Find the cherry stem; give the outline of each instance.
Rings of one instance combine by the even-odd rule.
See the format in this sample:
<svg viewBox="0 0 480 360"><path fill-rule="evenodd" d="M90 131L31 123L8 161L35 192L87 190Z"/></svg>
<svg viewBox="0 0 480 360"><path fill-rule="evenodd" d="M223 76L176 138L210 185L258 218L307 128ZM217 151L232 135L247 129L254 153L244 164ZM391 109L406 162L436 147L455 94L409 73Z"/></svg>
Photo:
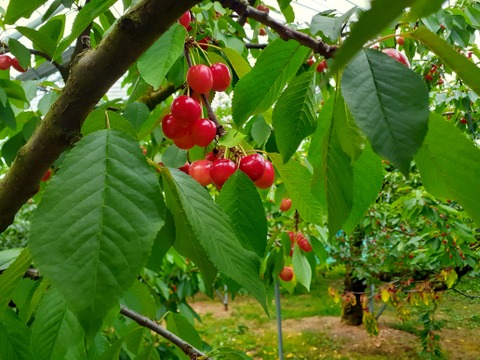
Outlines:
<svg viewBox="0 0 480 360"><path fill-rule="evenodd" d="M220 137L226 134L224 127L220 125L216 116L206 95L201 93L201 97L206 108L207 108L207 112L210 120L214 122L216 126L217 131L217 135ZM184 48L184 54L189 68L192 67L192 61L190 56L188 47L186 45Z"/></svg>

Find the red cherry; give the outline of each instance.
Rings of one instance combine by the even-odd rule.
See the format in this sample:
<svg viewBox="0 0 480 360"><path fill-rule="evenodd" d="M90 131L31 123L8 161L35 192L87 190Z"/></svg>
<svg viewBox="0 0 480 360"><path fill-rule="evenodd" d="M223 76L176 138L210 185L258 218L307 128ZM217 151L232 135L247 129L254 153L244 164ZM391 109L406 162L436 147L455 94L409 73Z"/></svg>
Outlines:
<svg viewBox="0 0 480 360"><path fill-rule="evenodd" d="M45 173L41 179L41 181L45 182L49 180L52 174L50 167Z"/></svg>
<svg viewBox="0 0 480 360"><path fill-rule="evenodd" d="M460 123L465 124L469 123L468 122L466 118L462 117L460 121Z"/></svg>
<svg viewBox="0 0 480 360"><path fill-rule="evenodd" d="M216 126L214 122L208 119L200 118L195 121L192 125L190 129L190 133L195 145L203 147L208 146L212 142L216 135Z"/></svg>
<svg viewBox="0 0 480 360"><path fill-rule="evenodd" d="M313 57L312 55L307 61L307 65L310 66L312 66L315 62L314 58Z"/></svg>
<svg viewBox="0 0 480 360"><path fill-rule="evenodd" d="M257 187L259 188L266 189L272 186L274 182L274 170L273 166L271 162L267 160L265 160L265 170L263 174L258 180L254 182Z"/></svg>
<svg viewBox="0 0 480 360"><path fill-rule="evenodd" d="M173 139L174 144L179 148L185 150L191 149L195 144L192 138L190 133L187 133L187 134L181 137Z"/></svg>
<svg viewBox="0 0 480 360"><path fill-rule="evenodd" d="M0 70L7 70L11 67L12 63L12 59L9 56L5 55L0 55Z"/></svg>
<svg viewBox="0 0 480 360"><path fill-rule="evenodd" d="M400 36L396 38L396 42L399 46L403 46L405 42L405 41L404 37Z"/></svg>
<svg viewBox="0 0 480 360"><path fill-rule="evenodd" d="M267 33L265 29L265 27L264 29L263 27L259 29L259 34L260 36L264 36L268 34Z"/></svg>
<svg viewBox="0 0 480 360"><path fill-rule="evenodd" d="M28 70L25 68L21 67L19 63L17 58L13 58L12 60L11 58L11 66L16 70L20 72L25 72Z"/></svg>
<svg viewBox="0 0 480 360"><path fill-rule="evenodd" d="M203 100L202 95L192 90L190 93L190 97L197 101L200 105L203 105Z"/></svg>
<svg viewBox="0 0 480 360"><path fill-rule="evenodd" d="M213 87L212 85L213 90L221 92L227 89L231 82L231 74L230 70L228 66L222 63L217 63L210 66L211 71L213 79Z"/></svg>
<svg viewBox="0 0 480 360"><path fill-rule="evenodd" d="M239 169L242 171L253 181L259 180L265 172L265 160L261 154L256 153L244 157L240 159Z"/></svg>
<svg viewBox="0 0 480 360"><path fill-rule="evenodd" d="M188 10L181 16L179 20L178 20L181 25L184 26L187 31L189 31L191 28L190 24L192 19L190 11Z"/></svg>
<svg viewBox="0 0 480 360"><path fill-rule="evenodd" d="M296 241L298 245L303 251L308 252L312 251L312 247L308 240L302 235L304 234L299 233L298 235L297 233L297 237Z"/></svg>
<svg viewBox="0 0 480 360"><path fill-rule="evenodd" d="M167 114L162 120L162 129L165 136L171 139L179 138L185 136L188 132L188 128L180 126L177 121L175 117L170 114Z"/></svg>
<svg viewBox="0 0 480 360"><path fill-rule="evenodd" d="M206 186L211 183L210 169L212 164L213 163L207 160L198 160L193 162L190 166L189 171L189 175L196 180L203 186Z"/></svg>
<svg viewBox="0 0 480 360"><path fill-rule="evenodd" d="M384 48L386 49L382 49L382 52L386 54L403 64L408 67L410 67L409 61L408 60L404 54L395 49L391 48Z"/></svg>
<svg viewBox="0 0 480 360"><path fill-rule="evenodd" d="M228 159L220 159L213 162L210 169L210 175L213 183L220 189L227 180L236 170L237 166L232 160Z"/></svg>
<svg viewBox="0 0 480 360"><path fill-rule="evenodd" d="M433 80L433 76L429 73L425 75L425 80L429 82Z"/></svg>
<svg viewBox="0 0 480 360"><path fill-rule="evenodd" d="M172 102L171 109L171 113L175 118L179 125L185 127L190 127L193 122L198 119L201 115L201 106L197 101L190 97L183 95L178 97Z"/></svg>
<svg viewBox="0 0 480 360"><path fill-rule="evenodd" d="M280 205L280 210L283 211L288 211L291 207L292 202L291 199L287 198L283 198Z"/></svg>
<svg viewBox="0 0 480 360"><path fill-rule="evenodd" d="M328 67L326 60L322 60L317 66L316 71L320 73L324 72Z"/></svg>
<svg viewBox="0 0 480 360"><path fill-rule="evenodd" d="M201 64L190 67L187 73L186 80L188 85L196 92L202 94L206 94L212 89L213 83L213 77L210 69L208 66Z"/></svg>
<svg viewBox="0 0 480 360"><path fill-rule="evenodd" d="M179 170L187 174L189 174L189 171L190 163L186 162L184 165L178 168Z"/></svg>
<svg viewBox="0 0 480 360"><path fill-rule="evenodd" d="M201 39L197 42L201 49L202 48L203 50L207 50L208 48L208 46L210 38L208 36L206 37L205 37Z"/></svg>
<svg viewBox="0 0 480 360"><path fill-rule="evenodd" d="M210 152L206 155L205 159L210 161L212 162L218 159L218 157L215 153L211 152Z"/></svg>
<svg viewBox="0 0 480 360"><path fill-rule="evenodd" d="M292 280L294 275L292 267L288 266L285 266L281 271L279 274L279 276L283 281L288 282Z"/></svg>

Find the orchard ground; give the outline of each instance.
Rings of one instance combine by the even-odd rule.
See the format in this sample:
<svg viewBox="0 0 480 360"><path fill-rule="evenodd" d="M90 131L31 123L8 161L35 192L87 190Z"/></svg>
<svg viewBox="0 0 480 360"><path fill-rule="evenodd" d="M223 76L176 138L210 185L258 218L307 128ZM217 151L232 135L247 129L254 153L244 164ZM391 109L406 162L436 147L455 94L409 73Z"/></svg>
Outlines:
<svg viewBox="0 0 480 360"><path fill-rule="evenodd" d="M379 319L380 333L378 337L369 336L363 326L358 327L345 325L340 320L340 304L336 304L327 294L328 287L333 286L342 289L342 270L327 272L324 277L320 276L312 286L311 293L304 292L292 295L282 292L282 307L284 346L285 359L356 359L377 360L394 358L398 360L425 359L419 355L421 344L416 334L422 326L414 312L408 321L403 322L398 319L393 308L389 306ZM252 359L273 360L278 359L276 325L275 316L268 318L257 303L248 296L239 296L229 302L227 311L217 297L213 300L198 295L191 304L202 319L197 328L202 338L214 347L226 346L244 350ZM443 294L436 318L442 324L441 345L445 356L441 359L464 360L480 360L480 298L468 298L452 291ZM468 278L458 286L459 290L470 296L480 295L480 276ZM374 305L377 312L380 307L381 302Z"/></svg>

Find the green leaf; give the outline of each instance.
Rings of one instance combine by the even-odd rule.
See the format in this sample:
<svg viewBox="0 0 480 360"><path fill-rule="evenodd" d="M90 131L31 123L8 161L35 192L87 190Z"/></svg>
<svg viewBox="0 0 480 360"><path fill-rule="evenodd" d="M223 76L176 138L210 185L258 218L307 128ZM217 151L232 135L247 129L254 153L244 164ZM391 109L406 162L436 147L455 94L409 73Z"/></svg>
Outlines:
<svg viewBox="0 0 480 360"><path fill-rule="evenodd" d="M137 102L132 102L126 106L123 113L123 117L127 119L137 131L139 130L150 115L150 111L145 103Z"/></svg>
<svg viewBox="0 0 480 360"><path fill-rule="evenodd" d="M330 236L334 236L342 227L345 222L348 218L352 209L353 203L353 171L350 158L343 150L341 146L336 133L332 128L329 133L325 138L324 142L323 161L324 186L327 203L328 215L328 224Z"/></svg>
<svg viewBox="0 0 480 360"><path fill-rule="evenodd" d="M302 46L297 42L292 40L286 41L277 39L265 48L262 52L252 70L246 75L236 84L232 102L232 115L237 126L242 126L251 115L258 114L268 109L276 100L279 93L295 74L302 63L309 50L308 48Z"/></svg>
<svg viewBox="0 0 480 360"><path fill-rule="evenodd" d="M223 48L222 50L227 57L239 79L243 78L243 77L251 71L251 67L247 60L244 58L235 50L227 47L228 48Z"/></svg>
<svg viewBox="0 0 480 360"><path fill-rule="evenodd" d="M347 20L348 20L355 11L355 7L345 13L341 16L337 17L326 16L321 14L318 14L313 17L310 25L310 29L313 35L317 35L320 33L327 37L331 42L335 42L336 40L340 38L342 29Z"/></svg>
<svg viewBox="0 0 480 360"><path fill-rule="evenodd" d="M179 241L183 241L182 248L189 247L190 251L196 258L203 257L200 261L208 261L210 266L215 265L220 271L246 289L250 294L256 298L267 312L265 300L266 294L265 289L259 277L259 261L258 256L242 247L229 218L212 199L207 190L191 177L176 169L166 169L163 174L167 190L167 203L175 219L177 234L175 245L176 249ZM213 280L213 275L207 272L206 286L207 282ZM192 259L201 267L196 259Z"/></svg>
<svg viewBox="0 0 480 360"><path fill-rule="evenodd" d="M150 292L148 285L143 282L141 282L137 279L126 293L122 297L122 303L129 308L148 317L153 319L156 317L157 309L157 305L154 298Z"/></svg>
<svg viewBox="0 0 480 360"><path fill-rule="evenodd" d="M165 196L168 209L173 216L175 227L175 238L174 247L180 254L194 262L202 272L207 293L213 296L213 283L217 274L217 270L201 244L196 234L196 231L188 218L182 200L184 200L171 175L164 173ZM190 187L195 187L191 182Z"/></svg>
<svg viewBox="0 0 480 360"><path fill-rule="evenodd" d="M176 234L174 220L172 214L167 209L166 214L165 224L162 228L158 233L155 239L149 259L147 261L146 267L156 272L159 272L163 263L162 261L168 250L173 246L175 239Z"/></svg>
<svg viewBox="0 0 480 360"><path fill-rule="evenodd" d="M2 156L7 164L8 165L10 165L14 160L20 148L24 145L25 145L26 141L22 133L20 132L15 135L9 139L3 144L1 149L2 153Z"/></svg>
<svg viewBox="0 0 480 360"><path fill-rule="evenodd" d="M354 161L358 158L364 149L366 140L354 120L349 111L341 94L337 94L334 117L335 117L334 126L341 147L346 154Z"/></svg>
<svg viewBox="0 0 480 360"><path fill-rule="evenodd" d="M0 312L2 312L4 308L6 308L11 298L13 292L18 283L23 277L28 269L31 263L31 257L28 249L24 249L22 252L14 261L0 276Z"/></svg>
<svg viewBox="0 0 480 360"><path fill-rule="evenodd" d="M184 44L186 33L185 28L181 25L177 23L169 28L139 59L137 65L139 71L142 78L155 89L159 87L168 72L183 52Z"/></svg>
<svg viewBox="0 0 480 360"><path fill-rule="evenodd" d="M269 156L274 164L275 168L279 174L292 201L292 206L298 211L300 215L305 221L320 225L324 223L325 205L320 202L312 193L311 189L312 175L308 169L295 160L290 160L288 163L284 164L279 154L270 153Z"/></svg>
<svg viewBox="0 0 480 360"><path fill-rule="evenodd" d="M365 213L377 198L382 187L383 179L383 169L380 158L374 153L370 146L368 145L353 165L353 205L349 216L346 222L343 224L342 228L348 235L352 232L356 226L364 217Z"/></svg>
<svg viewBox="0 0 480 360"><path fill-rule="evenodd" d="M4 20L5 24L12 25L18 20L23 17L28 19L34 11L46 2L46 0L12 0L8 2L8 6L6 11Z"/></svg>
<svg viewBox="0 0 480 360"><path fill-rule="evenodd" d="M310 290L310 286L312 277L312 270L310 265L304 253L299 247L297 243L294 243L294 249L292 259L292 264L295 276L297 281L301 284L308 290Z"/></svg>
<svg viewBox="0 0 480 360"><path fill-rule="evenodd" d="M134 359L135 360L160 360L160 357L156 348L152 343L151 345L145 348L141 351L139 353Z"/></svg>
<svg viewBox="0 0 480 360"><path fill-rule="evenodd" d="M187 161L187 152L175 146L169 146L162 155L162 162L165 166L174 168L178 168L184 165Z"/></svg>
<svg viewBox="0 0 480 360"><path fill-rule="evenodd" d="M360 52L345 69L341 82L342 94L353 117L360 128L370 141L374 150L394 164L407 176L409 170L410 162L420 147L427 131L429 104L428 91L422 78L399 62L376 50L367 49Z"/></svg>
<svg viewBox="0 0 480 360"><path fill-rule="evenodd" d="M167 329L179 337L184 340L198 349L202 347L203 344L200 336L193 325L183 316L179 314L169 313L166 320L167 324Z"/></svg>
<svg viewBox="0 0 480 360"><path fill-rule="evenodd" d="M32 349L35 354L36 360L59 359L64 358L69 348L79 344L83 338L83 332L76 316L69 308L63 296L54 288L50 288L41 301L32 326Z"/></svg>
<svg viewBox="0 0 480 360"><path fill-rule="evenodd" d="M432 114L429 123L429 129L423 145L415 158L416 163L420 171L421 177L427 191L437 197L458 201L477 224L480 225L480 193L478 189L478 179L480 179L480 149L467 139L463 133L452 124L438 115Z"/></svg>
<svg viewBox="0 0 480 360"><path fill-rule="evenodd" d="M420 27L412 32L412 36L421 42L439 57L444 64L452 68L463 81L467 85L478 95L480 95L480 69L471 61L470 61L464 56L460 54L448 43L424 27Z"/></svg>
<svg viewBox="0 0 480 360"><path fill-rule="evenodd" d="M21 248L14 248L12 249L7 249L0 251L0 271L2 271L8 268L21 253L23 249Z"/></svg>
<svg viewBox="0 0 480 360"><path fill-rule="evenodd" d="M236 171L227 181L224 185L217 200L218 204L229 217L241 243L246 249L256 252L261 257L263 257L267 243L267 223L263 204L259 194L253 182L241 171Z"/></svg>
<svg viewBox="0 0 480 360"><path fill-rule="evenodd" d="M421 18L425 17L438 11L441 7L445 0L416 0L411 7L410 11L407 18L411 21L415 21Z"/></svg>
<svg viewBox="0 0 480 360"><path fill-rule="evenodd" d="M33 44L36 49L41 51L52 57L54 55L57 43L63 34L65 25L65 15L59 15L49 20L47 23L37 30L26 27L20 26L16 27L16 30L26 37L31 40Z"/></svg>
<svg viewBox="0 0 480 360"><path fill-rule="evenodd" d="M107 129L107 128L120 130L136 138L137 137L137 133L135 129L131 123L124 117L113 111L105 110L93 110L88 116L82 126L81 132L85 136L99 130Z"/></svg>
<svg viewBox="0 0 480 360"><path fill-rule="evenodd" d="M4 106L1 102L0 105L0 121L6 125L7 126L14 130L16 130L16 120L15 115L11 107L9 102L7 100L7 102Z"/></svg>
<svg viewBox="0 0 480 360"><path fill-rule="evenodd" d="M0 79L0 88L2 88L10 99L18 100L22 102L28 102L26 97L25 92L21 85L19 81L14 81L6 79Z"/></svg>
<svg viewBox="0 0 480 360"><path fill-rule="evenodd" d="M267 140L272 132L272 128L266 123L265 119L262 115L258 115L252 119L253 123L251 130L251 134L252 138L258 146L262 146Z"/></svg>
<svg viewBox="0 0 480 360"><path fill-rule="evenodd" d="M33 360L34 358L30 346L30 329L21 321L16 313L11 308L6 308L0 311L0 359L11 360Z"/></svg>
<svg viewBox="0 0 480 360"><path fill-rule="evenodd" d="M359 21L352 26L351 33L339 49L335 53L334 62L332 68L332 73L341 68L351 60L363 46L366 42L372 38L393 22L396 18L400 16L405 8L411 6L416 0L398 0L394 1L388 0L376 0L371 2L371 8L360 15Z"/></svg>
<svg viewBox="0 0 480 360"><path fill-rule="evenodd" d="M272 114L272 121L275 132L275 137L278 148L282 156L284 164L286 163L296 151L301 142L309 135L315 131L316 124L315 99L315 72L306 72L291 81L289 85L279 98Z"/></svg>
<svg viewBox="0 0 480 360"><path fill-rule="evenodd" d="M26 68L30 65L30 59L31 55L29 50L22 44L17 40L12 38L11 37L8 41L9 50L17 59L18 60L21 67Z"/></svg>
<svg viewBox="0 0 480 360"><path fill-rule="evenodd" d="M32 221L29 244L35 263L43 274L51 281L64 296L68 304L77 314L88 336L93 336L101 326L104 318L119 298L132 284L146 260L152 246L155 235L163 224L164 208L156 176L147 163L136 141L128 135L116 130L100 130L82 139L70 152L62 163L62 168L49 183Z"/></svg>
<svg viewBox="0 0 480 360"><path fill-rule="evenodd" d="M75 19L69 36L60 42L53 56L53 60L57 60L57 59L74 40L77 39L93 20L108 10L118 0L91 0L82 7Z"/></svg>

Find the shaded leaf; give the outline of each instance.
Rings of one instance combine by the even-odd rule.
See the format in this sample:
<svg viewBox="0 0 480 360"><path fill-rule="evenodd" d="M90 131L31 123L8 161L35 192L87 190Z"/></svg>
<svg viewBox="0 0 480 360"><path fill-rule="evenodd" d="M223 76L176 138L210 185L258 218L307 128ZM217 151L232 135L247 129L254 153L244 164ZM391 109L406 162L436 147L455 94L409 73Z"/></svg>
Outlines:
<svg viewBox="0 0 480 360"><path fill-rule="evenodd" d="M46 2L46 0L12 0L8 2L8 6L6 11L4 20L6 24L12 25L19 19L23 17L28 19L34 11Z"/></svg>
<svg viewBox="0 0 480 360"><path fill-rule="evenodd" d="M458 201L477 224L480 225L480 193L478 189L478 181L480 177L480 149L467 139L461 131L438 115L432 114L429 123L429 129L423 145L415 158L416 163L419 169L426 190L434 196Z"/></svg>
<svg viewBox="0 0 480 360"><path fill-rule="evenodd" d="M296 73L303 61L309 50L293 40L286 41L277 39L266 47L262 52L252 70L246 75L236 84L232 104L232 115L237 126L242 126L251 115L259 114L272 106L281 90Z"/></svg>
<svg viewBox="0 0 480 360"><path fill-rule="evenodd" d="M374 150L397 166L406 175L409 171L410 162L422 143L427 130L428 118L428 91L421 77L397 61L378 51L369 49L360 52L345 69L341 83L342 93L350 111L358 125L371 143Z"/></svg>
<svg viewBox="0 0 480 360"><path fill-rule="evenodd" d="M0 359L11 360L33 360L34 358L30 346L30 339L31 333L27 325L23 323L12 309L8 308L0 309Z"/></svg>
<svg viewBox="0 0 480 360"><path fill-rule="evenodd" d="M279 98L273 111L272 118L273 126L275 130L275 137L278 148L282 156L284 164L286 163L296 151L301 142L309 135L314 132L316 125L315 98L315 72L306 72L291 81L289 85Z"/></svg>
<svg viewBox="0 0 480 360"><path fill-rule="evenodd" d="M297 243L295 243L294 248L292 259L292 264L297 282L301 284L308 290L310 290L310 287L312 275L312 270L310 264L302 250L299 247Z"/></svg>
<svg viewBox="0 0 480 360"><path fill-rule="evenodd" d="M185 317L180 314L169 313L166 320L167 324L167 329L179 337L184 340L198 349L202 348L203 344L199 334L195 328Z"/></svg>
<svg viewBox="0 0 480 360"><path fill-rule="evenodd" d="M24 276L31 263L31 257L29 251L25 248L17 258L13 262L0 276L0 312L2 312L4 308L6 308L11 298L13 292L18 283Z"/></svg>
<svg viewBox="0 0 480 360"><path fill-rule="evenodd" d="M317 35L321 33L327 37L330 41L335 42L341 35L341 31L343 26L348 20L355 11L355 8L353 8L338 17L334 17L318 14L313 17L310 25L310 29L313 35Z"/></svg>
<svg viewBox="0 0 480 360"><path fill-rule="evenodd" d="M83 338L83 332L76 316L69 308L63 296L54 288L50 288L41 301L32 326L32 349L35 354L36 360L59 359L64 358L69 348L79 344Z"/></svg>

